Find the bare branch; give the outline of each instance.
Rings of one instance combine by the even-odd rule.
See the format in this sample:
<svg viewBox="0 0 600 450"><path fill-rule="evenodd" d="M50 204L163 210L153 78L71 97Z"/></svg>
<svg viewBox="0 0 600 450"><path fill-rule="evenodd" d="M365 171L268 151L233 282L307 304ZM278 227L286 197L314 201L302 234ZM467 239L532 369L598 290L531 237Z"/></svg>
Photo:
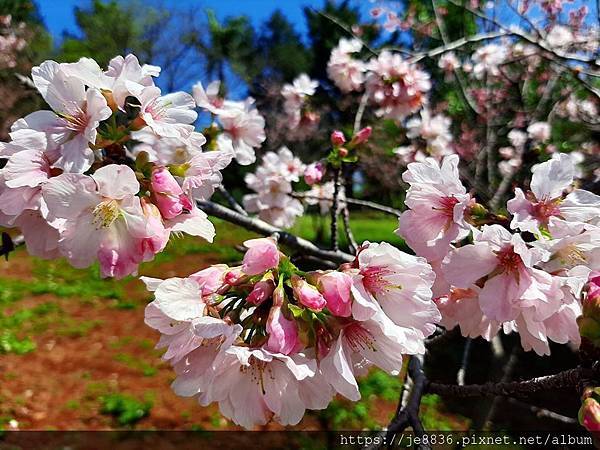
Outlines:
<svg viewBox="0 0 600 450"><path fill-rule="evenodd" d="M279 241L280 243L296 250L303 254L339 264L354 261L354 256L338 250L334 251L321 249L311 242L307 240L273 226L259 219L246 216L226 207L210 201L205 201L197 200L197 206L207 214L213 216L255 232L264 236L270 236L275 233L279 233Z"/></svg>
<svg viewBox="0 0 600 450"><path fill-rule="evenodd" d="M223 185L219 185L216 189L226 200L232 209L243 215L247 216L249 214L245 210L236 200Z"/></svg>
<svg viewBox="0 0 600 450"><path fill-rule="evenodd" d="M333 251L339 251L338 232L338 226L339 204L339 198L341 190L341 167L337 167L339 168L334 168L334 191L333 195L331 211L330 210L331 220L330 230L331 236L331 247Z"/></svg>
<svg viewBox="0 0 600 450"><path fill-rule="evenodd" d="M463 398L495 396L525 396L542 391L566 389L575 389L580 390L587 380L597 379L600 375L600 365L599 367L591 368L580 367L564 371L557 374L535 378L523 381L476 384L462 386L434 383L430 383L428 387L428 392L443 395L449 395Z"/></svg>
<svg viewBox="0 0 600 450"><path fill-rule="evenodd" d="M345 198L344 201L345 203L361 206L386 213L398 217L402 214L402 211L396 209L388 206L379 204L374 202L364 200L351 198ZM322 200L327 200L331 201L333 199L330 198L308 195L302 192L296 192L292 193L293 197L301 199Z"/></svg>

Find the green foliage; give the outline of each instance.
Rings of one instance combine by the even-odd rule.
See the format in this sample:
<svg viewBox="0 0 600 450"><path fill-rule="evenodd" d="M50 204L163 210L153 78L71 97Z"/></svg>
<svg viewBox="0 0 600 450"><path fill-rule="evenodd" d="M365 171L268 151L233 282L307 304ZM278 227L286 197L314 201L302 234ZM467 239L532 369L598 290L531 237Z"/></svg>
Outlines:
<svg viewBox="0 0 600 450"><path fill-rule="evenodd" d="M75 19L79 30L78 35L66 33L59 51L58 59L65 61L75 61L82 57L92 57L102 66L106 66L113 56L133 53L143 62L147 62L159 56L156 51L157 32L164 27L170 18L169 10L136 0L122 1L112 0L108 1L94 0L87 7L76 6L74 10Z"/></svg>
<svg viewBox="0 0 600 450"><path fill-rule="evenodd" d="M146 361L139 359L132 355L127 353L119 353L115 356L115 360L124 363L128 367L141 372L143 376L147 376L150 377L156 375L158 371L158 369L154 367Z"/></svg>
<svg viewBox="0 0 600 450"><path fill-rule="evenodd" d="M402 384L398 377L393 377L380 370L372 370L369 375L363 378L358 381L359 387L361 394L361 399L357 402L350 402L346 400L338 399L334 399L327 409L319 413L320 417L328 422L328 429L353 428L357 428L380 429L382 425L377 423L372 416L377 407L377 399L381 400L395 402L401 390Z"/></svg>
<svg viewBox="0 0 600 450"><path fill-rule="evenodd" d="M21 339L19 339L12 331L6 330L0 335L0 354L13 353L18 355L22 355L28 353L32 351L36 348L36 344L28 337Z"/></svg>
<svg viewBox="0 0 600 450"><path fill-rule="evenodd" d="M115 417L119 424L125 426L132 426L140 420L148 415L152 407L152 402L147 400L142 402L132 397L119 393L113 393L101 397L101 412Z"/></svg>

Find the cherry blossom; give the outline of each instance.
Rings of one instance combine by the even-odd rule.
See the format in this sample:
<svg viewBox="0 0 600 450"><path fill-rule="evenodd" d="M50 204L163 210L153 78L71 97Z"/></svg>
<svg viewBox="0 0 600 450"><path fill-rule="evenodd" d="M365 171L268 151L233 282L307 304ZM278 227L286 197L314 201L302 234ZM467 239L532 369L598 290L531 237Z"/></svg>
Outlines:
<svg viewBox="0 0 600 450"><path fill-rule="evenodd" d="M399 220L399 227L396 231L417 254L431 260L441 260L450 249L450 244L467 236L471 229L465 220L465 213L472 199L459 179L458 166L459 159L457 155L452 155L444 158L441 164L430 158L426 159L423 163L410 163L402 179L410 185L405 202L409 209L403 213Z"/></svg>

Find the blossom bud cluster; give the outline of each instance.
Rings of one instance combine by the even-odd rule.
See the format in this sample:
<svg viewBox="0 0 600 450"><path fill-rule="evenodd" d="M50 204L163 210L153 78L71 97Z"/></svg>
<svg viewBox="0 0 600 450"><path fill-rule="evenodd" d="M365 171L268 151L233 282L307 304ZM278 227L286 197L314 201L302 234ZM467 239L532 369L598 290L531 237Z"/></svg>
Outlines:
<svg viewBox="0 0 600 450"><path fill-rule="evenodd" d="M163 358L172 364L177 376L172 386L177 395L196 397L201 404L218 403L222 414L248 429L273 419L287 426L300 422L306 409L324 409L337 392L353 401L360 398L356 377L370 366L376 366L392 374L398 374L402 367L402 355L424 353L424 339L434 331L441 315L432 299L431 288L435 275L425 260L402 252L388 244L364 243L353 263L343 265L338 270L302 272L281 252L272 238L260 238L244 242L247 249L241 266L215 265L184 278L156 279L142 278L156 299L146 307L146 324L162 333L157 347L166 348Z"/></svg>

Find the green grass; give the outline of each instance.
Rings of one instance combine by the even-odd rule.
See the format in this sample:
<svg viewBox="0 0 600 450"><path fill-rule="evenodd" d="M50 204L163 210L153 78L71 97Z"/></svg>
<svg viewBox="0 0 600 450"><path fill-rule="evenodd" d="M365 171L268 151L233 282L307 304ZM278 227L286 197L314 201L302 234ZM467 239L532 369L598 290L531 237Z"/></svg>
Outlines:
<svg viewBox="0 0 600 450"><path fill-rule="evenodd" d="M143 360L137 358L132 355L125 353L119 353L115 356L115 360L116 360L124 364L128 367L139 371L144 376L148 376L148 377L156 375L158 371L158 369L147 362Z"/></svg>
<svg viewBox="0 0 600 450"><path fill-rule="evenodd" d="M132 426L140 420L148 415L152 407L152 402L148 400L141 401L130 396L119 393L112 393L101 397L101 412L114 417L121 426Z"/></svg>
<svg viewBox="0 0 600 450"><path fill-rule="evenodd" d="M386 241L402 249L406 249L404 241L393 232L398 226L398 220L394 216L382 213L358 211L351 213L350 220L350 227L356 240L360 244L367 240L371 242L377 242ZM299 218L296 223L291 229L291 232L309 240L318 241L322 244L328 244L330 241L330 220L328 216L326 217L313 214L308 214ZM347 248L347 241L341 217L338 222L339 232L339 241L342 248Z"/></svg>
<svg viewBox="0 0 600 450"><path fill-rule="evenodd" d="M402 382L397 376L391 376L380 370L372 370L367 376L358 380L359 387L361 394L361 399L357 402L353 402L343 399L334 399L328 407L323 411L317 413L321 419L326 421L328 425L327 429L363 429L367 428L372 430L381 429L381 425L376 422L372 417L374 410L376 406L375 401L381 399L392 402L396 402L400 393Z"/></svg>

